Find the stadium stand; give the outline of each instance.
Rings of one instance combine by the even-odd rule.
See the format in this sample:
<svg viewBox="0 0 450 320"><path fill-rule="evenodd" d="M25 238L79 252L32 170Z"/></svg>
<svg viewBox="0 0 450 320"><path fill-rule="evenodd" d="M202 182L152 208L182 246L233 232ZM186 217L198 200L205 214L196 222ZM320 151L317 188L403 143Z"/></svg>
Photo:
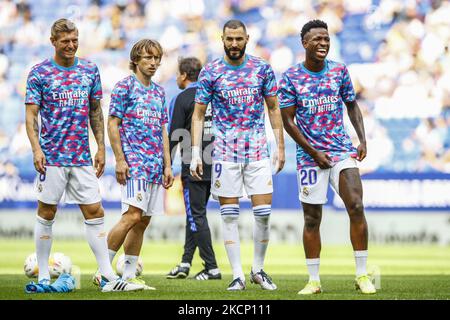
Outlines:
<svg viewBox="0 0 450 320"><path fill-rule="evenodd" d="M136 40L145 37L158 38L166 51L155 81L164 86L169 101L178 91L174 78L178 56L199 56L203 62L222 54L221 29L223 22L233 17L241 19L247 23L250 36L248 52L266 58L272 65L278 76L287 65L301 61L304 53L299 36L301 25L313 17L328 21L333 46L329 58L344 61L348 66L364 112L368 142L368 171L387 172L450 172L450 62L448 18L450 14L450 2L434 0L414 1L388 0L347 1L233 0L224 1L188 0L147 1L131 0L86 0L68 1L46 0L35 1L17 0L0 0L0 175L33 174L32 157L24 127L24 92L27 73L31 66L52 54L49 36L51 23L62 16L76 21L80 34L79 55L95 61L101 72L104 93L103 108L106 114L111 90L115 82L127 74L128 56L129 49ZM293 156L288 156L287 170L293 172L295 168ZM288 138L287 155L293 154L294 143Z"/></svg>

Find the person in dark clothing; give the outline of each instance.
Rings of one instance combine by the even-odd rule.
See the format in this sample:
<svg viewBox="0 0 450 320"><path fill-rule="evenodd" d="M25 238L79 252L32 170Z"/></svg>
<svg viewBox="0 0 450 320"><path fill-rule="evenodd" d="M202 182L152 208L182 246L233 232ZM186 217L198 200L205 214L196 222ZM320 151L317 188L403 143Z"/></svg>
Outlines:
<svg viewBox="0 0 450 320"><path fill-rule="evenodd" d="M194 109L194 101L197 85L197 79L202 67L201 63L197 58L189 57L178 60L177 85L183 91L174 98L170 105L170 126L169 130L171 157L173 162L176 147L180 143L181 148L182 168L181 175L186 213L186 232L183 256L181 262L166 275L167 279L180 279L188 276L195 251L198 246L200 255L204 262L205 268L193 277L198 280L206 280L221 279L221 274L218 268L212 244L211 236L206 213L206 207L210 195L211 175L211 161L206 160L203 164L204 172L201 182L192 178L189 168L191 160L191 143L190 139L191 119ZM210 109L206 116L203 134L202 150L212 150L213 137L211 133L212 115Z"/></svg>

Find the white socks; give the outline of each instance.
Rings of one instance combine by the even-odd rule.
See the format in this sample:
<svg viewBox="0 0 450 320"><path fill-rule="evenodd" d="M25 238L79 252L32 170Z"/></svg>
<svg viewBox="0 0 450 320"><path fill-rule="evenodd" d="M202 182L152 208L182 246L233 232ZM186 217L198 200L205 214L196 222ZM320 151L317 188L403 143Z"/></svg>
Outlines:
<svg viewBox="0 0 450 320"><path fill-rule="evenodd" d="M306 263L309 275L309 281L318 281L320 282L319 272L320 262L320 258L308 259L307 257L306 262Z"/></svg>
<svg viewBox="0 0 450 320"><path fill-rule="evenodd" d="M263 269L265 256L268 245L269 240L270 228L269 222L271 210L271 205L261 205L253 207L254 219L253 233L254 247L254 257L252 269L254 273L261 271Z"/></svg>
<svg viewBox="0 0 450 320"><path fill-rule="evenodd" d="M239 209L239 204L230 204L220 206L222 221L222 230L225 247L233 272L233 279L240 278L245 281L245 277L242 268L240 254L240 243L238 227ZM255 218L253 231L254 247L254 257L252 269L253 272L258 272L262 270L264 266L264 261L269 240L270 230L269 224L271 209L271 205L261 205L253 207L254 217Z"/></svg>
<svg viewBox="0 0 450 320"><path fill-rule="evenodd" d="M233 279L240 278L245 281L245 277L242 269L240 255L240 243L238 226L239 210L239 204L229 204L227 205L223 205L220 207L222 222L222 230L224 242L225 247L230 264L232 268L233 274Z"/></svg>
<svg viewBox="0 0 450 320"><path fill-rule="evenodd" d="M98 218L85 220L85 228L87 240L96 258L100 273L110 281L116 279L117 277L113 270L109 259L107 243L106 234L104 230L104 217Z"/></svg>
<svg viewBox="0 0 450 320"><path fill-rule="evenodd" d="M358 251L354 251L355 262L356 266L356 277L367 274L367 266L368 250L362 250Z"/></svg>
<svg viewBox="0 0 450 320"><path fill-rule="evenodd" d="M109 260L111 264L112 264L115 257L117 253L118 252L110 249L108 249L109 256Z"/></svg>
<svg viewBox="0 0 450 320"><path fill-rule="evenodd" d="M37 215L34 233L35 244L36 250L37 260L39 271L38 281L45 279L50 280L50 276L48 268L48 262L50 254L53 239L52 234L52 225L54 222L54 220L46 220Z"/></svg>
<svg viewBox="0 0 450 320"><path fill-rule="evenodd" d="M136 270L139 256L129 255L125 255L124 264L124 269L122 277L123 280L126 280L131 279L136 277Z"/></svg>
<svg viewBox="0 0 450 320"><path fill-rule="evenodd" d="M356 266L356 276L367 275L367 264L368 250L362 250L360 251L354 251L355 262ZM312 281L320 281L319 273L320 257L315 259L306 259L306 263L308 271L310 277L309 280Z"/></svg>

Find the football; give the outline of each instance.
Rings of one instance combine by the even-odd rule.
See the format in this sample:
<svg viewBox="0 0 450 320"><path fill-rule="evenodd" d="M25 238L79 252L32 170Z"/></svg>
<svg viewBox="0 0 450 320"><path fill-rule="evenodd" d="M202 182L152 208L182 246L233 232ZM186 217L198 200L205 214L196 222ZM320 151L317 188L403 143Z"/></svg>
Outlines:
<svg viewBox="0 0 450 320"><path fill-rule="evenodd" d="M63 273L71 273L72 266L72 262L70 258L66 255L57 251L50 256L49 263L49 271L51 278L57 278Z"/></svg>
<svg viewBox="0 0 450 320"><path fill-rule="evenodd" d="M56 252L49 257L49 272L51 278L56 278L63 273L71 273L72 265L71 258L62 253ZM24 264L24 272L27 277L32 278L37 278L39 273L38 265L36 256L35 252L26 257Z"/></svg>
<svg viewBox="0 0 450 320"><path fill-rule="evenodd" d="M116 272L119 276L123 276L124 266L125 255L123 254L119 256L116 265ZM143 270L143 262L141 258L139 256L136 270L136 276L140 276L142 274Z"/></svg>
<svg viewBox="0 0 450 320"><path fill-rule="evenodd" d="M38 276L38 266L37 262L36 253L32 253L26 257L24 264L24 272L27 277L32 278L37 278Z"/></svg>

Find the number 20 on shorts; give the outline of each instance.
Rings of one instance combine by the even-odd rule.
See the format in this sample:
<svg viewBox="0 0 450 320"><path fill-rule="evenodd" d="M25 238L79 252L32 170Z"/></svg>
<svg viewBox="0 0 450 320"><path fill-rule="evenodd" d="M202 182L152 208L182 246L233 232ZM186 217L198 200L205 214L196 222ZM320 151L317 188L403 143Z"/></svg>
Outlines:
<svg viewBox="0 0 450 320"><path fill-rule="evenodd" d="M312 185L316 184L317 180L317 173L316 169L303 169L301 170L300 171L300 184L303 186Z"/></svg>

